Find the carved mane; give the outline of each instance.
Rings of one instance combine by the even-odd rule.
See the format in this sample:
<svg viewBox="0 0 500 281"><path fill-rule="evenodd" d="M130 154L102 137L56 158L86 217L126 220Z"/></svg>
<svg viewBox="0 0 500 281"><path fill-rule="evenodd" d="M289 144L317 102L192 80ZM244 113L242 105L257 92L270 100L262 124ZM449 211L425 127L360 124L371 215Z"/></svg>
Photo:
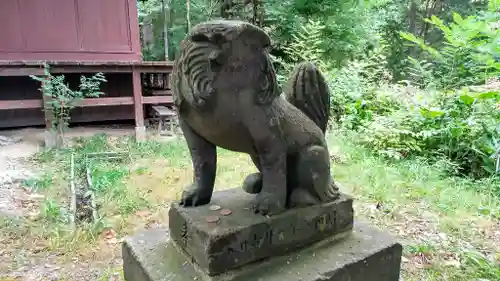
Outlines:
<svg viewBox="0 0 500 281"><path fill-rule="evenodd" d="M184 100L194 107L201 107L213 92L212 84L214 77L212 70L211 72L210 58L214 53L218 53L218 48L213 44L209 42L196 42L184 40L181 45L181 52L174 64L174 69L172 77L174 103L178 108Z"/></svg>

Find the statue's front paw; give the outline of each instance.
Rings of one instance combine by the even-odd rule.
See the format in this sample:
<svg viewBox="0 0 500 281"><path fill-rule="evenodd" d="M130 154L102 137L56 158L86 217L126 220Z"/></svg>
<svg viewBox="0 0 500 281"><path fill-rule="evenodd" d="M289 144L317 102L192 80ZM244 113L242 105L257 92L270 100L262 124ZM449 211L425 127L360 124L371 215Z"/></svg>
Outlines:
<svg viewBox="0 0 500 281"><path fill-rule="evenodd" d="M210 203L211 199L211 195L202 194L197 188L189 188L191 189L184 190L182 194L181 199L180 205L184 207L192 207L204 205Z"/></svg>
<svg viewBox="0 0 500 281"><path fill-rule="evenodd" d="M274 194L261 192L256 197L255 201L253 205L253 209L255 213L259 213L263 215L275 215L280 213L285 210L285 201L280 198Z"/></svg>

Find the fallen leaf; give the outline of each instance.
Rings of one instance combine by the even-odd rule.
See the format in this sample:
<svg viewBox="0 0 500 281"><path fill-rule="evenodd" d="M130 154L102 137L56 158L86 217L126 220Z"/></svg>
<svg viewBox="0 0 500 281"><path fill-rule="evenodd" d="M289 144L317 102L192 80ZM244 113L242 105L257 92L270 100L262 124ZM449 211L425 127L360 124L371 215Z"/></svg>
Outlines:
<svg viewBox="0 0 500 281"><path fill-rule="evenodd" d="M107 244L113 245L118 243L118 239L117 241L116 237L108 239L106 241Z"/></svg>
<svg viewBox="0 0 500 281"><path fill-rule="evenodd" d="M151 215L151 213L147 210L141 210L143 211L139 211L135 213L136 216L141 217L143 218Z"/></svg>
<svg viewBox="0 0 500 281"><path fill-rule="evenodd" d="M104 238L109 240L110 239L114 239L112 238L116 239L116 232L112 229L110 228L104 231Z"/></svg>

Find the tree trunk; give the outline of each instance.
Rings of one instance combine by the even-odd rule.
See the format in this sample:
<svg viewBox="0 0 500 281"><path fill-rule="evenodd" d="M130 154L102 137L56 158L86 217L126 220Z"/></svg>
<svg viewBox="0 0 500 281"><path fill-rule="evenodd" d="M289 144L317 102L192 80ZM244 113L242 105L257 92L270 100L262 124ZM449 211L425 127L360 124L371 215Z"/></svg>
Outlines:
<svg viewBox="0 0 500 281"><path fill-rule="evenodd" d="M232 0L222 0L221 5L221 17L225 19L230 19L233 17L233 13L232 10L233 4Z"/></svg>
<svg viewBox="0 0 500 281"><path fill-rule="evenodd" d="M426 5L425 18L429 18L433 15L437 4L439 0L428 0L427 4ZM425 21L423 22L423 26L421 30L420 37L424 37L423 38L425 41L427 34L428 36L429 23Z"/></svg>
<svg viewBox="0 0 500 281"><path fill-rule="evenodd" d="M260 19L259 15L260 5L260 1L258 0L252 0L253 9L253 13L252 22L254 25L260 26L260 24L259 19Z"/></svg>
<svg viewBox="0 0 500 281"><path fill-rule="evenodd" d="M415 1L412 1L408 12L409 26L409 32L413 34L417 34L415 32L416 25L417 7L417 3L416 5Z"/></svg>
<svg viewBox="0 0 500 281"><path fill-rule="evenodd" d="M190 0L186 0L186 13L187 27L187 31L189 32L191 28L190 15Z"/></svg>
<svg viewBox="0 0 500 281"><path fill-rule="evenodd" d="M169 0L162 0L162 8L161 8L163 19L163 25L162 34L164 41L164 60L169 60L169 47L168 32L168 28L169 16L168 18L169 12L169 3L164 3L168 1Z"/></svg>

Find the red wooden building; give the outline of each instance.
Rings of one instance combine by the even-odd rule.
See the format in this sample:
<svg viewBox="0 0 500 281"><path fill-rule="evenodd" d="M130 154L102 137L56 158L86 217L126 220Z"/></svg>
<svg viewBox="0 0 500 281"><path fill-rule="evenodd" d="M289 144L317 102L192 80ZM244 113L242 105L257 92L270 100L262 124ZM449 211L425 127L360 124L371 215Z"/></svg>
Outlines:
<svg viewBox="0 0 500 281"><path fill-rule="evenodd" d="M100 98L86 99L80 108L75 109L72 115L72 122L83 122L128 119L135 119L137 132L144 132L144 109L146 104L170 104L172 99L167 84L160 89L147 89L148 84L146 77L153 74L163 75L163 81L168 81L167 77L172 68L172 62L146 62L142 61L136 0L0 0L0 128L40 125L47 124L44 116L42 96L39 84L27 75L43 75L43 62L48 62L54 75L64 73L71 86L78 83L80 75L103 72L108 82L103 84L103 91L107 94Z"/></svg>

